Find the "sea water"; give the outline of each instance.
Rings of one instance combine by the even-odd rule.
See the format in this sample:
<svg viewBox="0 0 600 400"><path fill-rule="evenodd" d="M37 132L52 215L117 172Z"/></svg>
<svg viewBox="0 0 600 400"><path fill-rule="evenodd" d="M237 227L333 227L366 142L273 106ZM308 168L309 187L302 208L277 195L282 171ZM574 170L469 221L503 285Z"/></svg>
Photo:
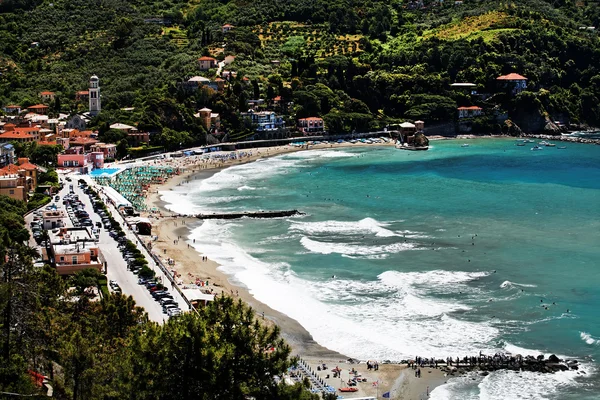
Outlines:
<svg viewBox="0 0 600 400"><path fill-rule="evenodd" d="M428 152L409 152L387 147L357 147L303 151L228 168L201 182L196 181L163 194L171 209L180 212L299 209L306 216L266 220L206 221L191 233L197 249L220 263L233 282L247 287L255 298L299 321L321 345L355 358L399 361L415 357L458 357L503 351L521 355L555 354L580 360L581 370L544 375L531 373L496 372L484 377L473 375L453 379L433 391L432 398L495 399L538 398L561 399L600 398L600 381L595 370L600 353L600 146L567 143L567 148L548 147L536 152L509 139L470 140L468 148L455 141L435 141Z"/></svg>

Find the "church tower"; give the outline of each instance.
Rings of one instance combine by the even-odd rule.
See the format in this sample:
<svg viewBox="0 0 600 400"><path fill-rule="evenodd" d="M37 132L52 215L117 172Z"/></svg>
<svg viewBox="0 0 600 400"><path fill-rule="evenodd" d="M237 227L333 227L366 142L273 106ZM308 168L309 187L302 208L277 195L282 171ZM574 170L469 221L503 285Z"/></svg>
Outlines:
<svg viewBox="0 0 600 400"><path fill-rule="evenodd" d="M100 91L99 84L99 79L95 74L90 78L89 87L89 111L90 115L94 116L100 113L101 109Z"/></svg>

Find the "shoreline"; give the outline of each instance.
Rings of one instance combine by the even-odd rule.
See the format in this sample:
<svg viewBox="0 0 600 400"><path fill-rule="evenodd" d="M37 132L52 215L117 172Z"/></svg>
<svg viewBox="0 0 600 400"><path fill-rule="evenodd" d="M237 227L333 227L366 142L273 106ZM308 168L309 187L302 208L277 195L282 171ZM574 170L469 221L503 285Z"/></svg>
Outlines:
<svg viewBox="0 0 600 400"><path fill-rule="evenodd" d="M256 300L246 287L236 285L231 281L232 276L221 271L217 262L209 259L204 260L201 249L196 247L189 237L192 231L203 223L193 217L179 216L167 209L168 203L162 200L161 192L172 190L179 186L206 179L226 168L288 153L307 150L321 150L361 146L394 146L393 143L374 144L366 145L345 143L332 145L328 144L315 145L308 148L287 146L249 149L237 152L253 154L245 158L211 164L184 166L182 174L171 177L165 184L151 186L146 201L148 209L155 208L162 217L152 220L153 234L159 239L151 243L154 251L162 259L171 258L176 262L172 269L176 272L178 282L184 285L200 281L209 282L208 288L214 293L223 293L240 299L252 307L258 318L279 327L281 336L292 349L292 355L298 355L316 372L317 366L323 364L339 366L344 371L356 368L369 382L380 381L379 387L361 384L357 396L374 396L378 393L391 392L391 398L422 399L437 387L446 383L448 379L443 371L432 368L423 369L422 377L416 378L405 364L383 364L378 372L366 371L366 364L329 349L316 342L308 331L296 320ZM346 386L343 380L336 379L325 380L327 370L319 374L324 382L337 388ZM462 140L480 137L469 135L450 137L433 137L429 140ZM502 136L487 136L482 138L511 138L503 134ZM150 213L150 218L157 213Z"/></svg>
<svg viewBox="0 0 600 400"><path fill-rule="evenodd" d="M308 331L296 320L256 300L246 287L238 286L231 281L232 276L221 271L217 262L209 259L203 260L202 251L189 239L190 233L204 222L191 217L180 217L167 208L168 203L162 200L161 192L165 192L194 181L206 179L226 168L256 161L260 159L303 150L323 150L332 148L357 147L352 144L340 145L317 145L307 149L288 146L270 148L258 155L258 149L252 149L253 156L242 160L238 160L206 166L187 168L179 175L174 176L162 185L154 185L150 188L146 203L149 209L155 208L159 212L149 213L152 218L153 236L158 236L158 240L152 242L153 251L160 259L172 258L175 262L172 270L176 272L178 282L183 282L182 287L198 280L206 282L213 293L222 293L242 300L254 310L258 319L263 319L265 323L279 326L281 336L291 348L291 356L300 356L325 383L334 387L339 394L339 387L345 387L353 367L367 382L358 384L359 391L354 393L343 393L346 398L382 395L386 392L390 392L390 398L413 399L425 398L438 386L445 384L447 380L445 373L441 369L423 368L422 377L416 377L406 364L382 364L378 371L368 370L365 361L360 362L338 352L329 349L316 342ZM324 363L331 368L337 366L342 370L341 379L331 377L327 379L328 370L318 372L316 368ZM393 142L374 146L394 146ZM372 382L378 382L377 387Z"/></svg>

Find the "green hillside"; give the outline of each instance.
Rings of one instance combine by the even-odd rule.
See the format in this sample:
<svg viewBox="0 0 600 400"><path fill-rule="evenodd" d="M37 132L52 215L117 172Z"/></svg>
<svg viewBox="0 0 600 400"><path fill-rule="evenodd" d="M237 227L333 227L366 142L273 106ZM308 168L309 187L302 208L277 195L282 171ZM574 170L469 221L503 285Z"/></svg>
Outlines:
<svg viewBox="0 0 600 400"><path fill-rule="evenodd" d="M86 108L74 102L74 93L85 88L90 74L100 75L104 110L95 123L100 128L113 121L135 123L144 128L159 131L166 127L182 132L181 140L187 144L202 142L205 133L192 116L196 108L206 106L220 113L226 129L234 136L245 137L248 129L237 115L248 99L259 96L268 99L278 95L294 106L280 110L288 120L311 115L323 116L332 132L374 128L403 119L424 119L427 123L455 121L457 106L478 105L489 111L478 126L485 131L500 129L491 112L523 117L523 110L550 119L574 123L600 124L600 48L597 31L581 28L599 26L600 13L598 3L560 0L491 1L466 0L461 3L431 1L339 1L259 0L251 2L214 0L153 2L148 0L59 0L55 1L17 0L0 2L0 105L39 103L38 92L51 89L61 98L52 111L72 112ZM204 54L220 58L235 54L235 62L228 67L239 74L223 94L203 90L191 95L178 90L176 83L192 75L214 76L214 71L200 73L196 59ZM499 93L495 77L514 71L528 78L528 91L514 97ZM452 82L473 82L482 96L474 96L449 89ZM227 22L236 27L225 35L220 27ZM246 76L254 82L245 86L240 78ZM135 107L134 111L120 111L126 107Z"/></svg>

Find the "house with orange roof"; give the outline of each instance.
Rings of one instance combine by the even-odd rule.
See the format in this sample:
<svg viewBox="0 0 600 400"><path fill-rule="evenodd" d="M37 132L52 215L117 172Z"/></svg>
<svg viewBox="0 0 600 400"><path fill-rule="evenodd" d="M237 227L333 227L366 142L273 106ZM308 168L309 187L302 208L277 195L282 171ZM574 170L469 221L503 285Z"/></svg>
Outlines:
<svg viewBox="0 0 600 400"><path fill-rule="evenodd" d="M465 106L457 108L458 113L458 117L459 119L476 117L482 115L482 108L477 106L470 106L466 107Z"/></svg>
<svg viewBox="0 0 600 400"><path fill-rule="evenodd" d="M89 90L86 90L82 91L77 91L75 95L75 99L76 101L87 102L89 101Z"/></svg>
<svg viewBox="0 0 600 400"><path fill-rule="evenodd" d="M42 104L38 104L33 106L27 107L28 111L39 114L45 115L48 113L49 107L46 105Z"/></svg>
<svg viewBox="0 0 600 400"><path fill-rule="evenodd" d="M200 70L206 71L212 68L216 68L217 66L217 60L212 57L204 56L199 58L198 57L199 67L200 65Z"/></svg>
<svg viewBox="0 0 600 400"><path fill-rule="evenodd" d="M24 157L22 158L18 158L17 167L19 168L20 174L26 178L31 180L31 184L33 188L37 187L38 179L37 174L38 170L38 166L32 164L29 160L29 158Z"/></svg>
<svg viewBox="0 0 600 400"><path fill-rule="evenodd" d="M21 106L17 105L8 105L4 107L3 108L4 112L13 114L13 113L17 114L21 112Z"/></svg>
<svg viewBox="0 0 600 400"><path fill-rule="evenodd" d="M226 24L222 25L222 33L226 33L230 31L234 28L234 26L230 24Z"/></svg>
<svg viewBox="0 0 600 400"><path fill-rule="evenodd" d="M510 91L513 95L517 94L527 89L527 78L523 76L516 73L512 73L500 76L496 78L499 88Z"/></svg>
<svg viewBox="0 0 600 400"><path fill-rule="evenodd" d="M316 117L309 117L303 118L298 120L297 126L300 131L304 133L311 134L319 133L319 134L324 132L324 122L322 118Z"/></svg>
<svg viewBox="0 0 600 400"><path fill-rule="evenodd" d="M60 168L65 168L72 169L81 173L87 173L89 168L91 168L91 166L89 154L85 154L83 147L71 147L64 153L58 155L58 159L57 166Z"/></svg>
<svg viewBox="0 0 600 400"><path fill-rule="evenodd" d="M0 143L17 142L34 142L35 140L34 136L30 135L30 134L18 131L6 131L0 135Z"/></svg>
<svg viewBox="0 0 600 400"><path fill-rule="evenodd" d="M51 101L55 99L55 93L50 91L42 91L44 92L40 92L39 95L43 101Z"/></svg>

